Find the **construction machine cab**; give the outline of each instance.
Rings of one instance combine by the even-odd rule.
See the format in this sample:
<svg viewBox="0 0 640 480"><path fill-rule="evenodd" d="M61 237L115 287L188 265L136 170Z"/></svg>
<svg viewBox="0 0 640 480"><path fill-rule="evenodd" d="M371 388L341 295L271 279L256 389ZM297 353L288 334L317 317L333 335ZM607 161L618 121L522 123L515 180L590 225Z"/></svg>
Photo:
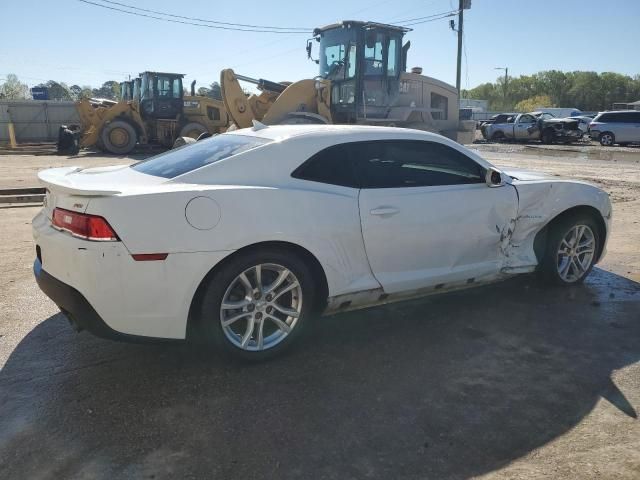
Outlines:
<svg viewBox="0 0 640 480"><path fill-rule="evenodd" d="M133 85L134 81L125 81L120 83L120 101L129 101L133 99Z"/></svg>
<svg viewBox="0 0 640 480"><path fill-rule="evenodd" d="M133 87L132 88L132 100L138 102L140 102L141 96L141 77L139 77L132 80Z"/></svg>
<svg viewBox="0 0 640 480"><path fill-rule="evenodd" d="M156 72L147 71L140 74L141 83L140 86L140 105L142 113L145 118L164 119L174 119L183 112L183 89L182 80L185 75L181 74Z"/></svg>
<svg viewBox="0 0 640 480"><path fill-rule="evenodd" d="M323 78L331 81L331 114L335 123L353 123L365 119L385 118L388 114L389 105L393 105L399 93L400 75L405 69L403 58L406 54L402 45L402 39L408 28L371 22L355 21L343 21L338 23L315 29L313 35L320 45L319 59L315 61L319 64L319 75ZM310 44L306 49L311 58Z"/></svg>

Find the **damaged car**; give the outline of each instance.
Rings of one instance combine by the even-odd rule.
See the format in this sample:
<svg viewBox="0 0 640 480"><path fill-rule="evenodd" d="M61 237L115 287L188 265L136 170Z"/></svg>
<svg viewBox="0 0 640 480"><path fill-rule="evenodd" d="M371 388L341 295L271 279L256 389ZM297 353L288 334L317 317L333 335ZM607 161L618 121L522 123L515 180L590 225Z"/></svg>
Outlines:
<svg viewBox="0 0 640 480"><path fill-rule="evenodd" d="M489 124L481 129L483 137L488 140L497 141L513 140L518 141L540 141L546 144L551 144L556 142L569 143L581 140L585 134L580 127L579 119L573 118L554 118L550 113L536 112L519 114L509 118L506 122Z"/></svg>
<svg viewBox="0 0 640 480"><path fill-rule="evenodd" d="M90 168L70 167L46 169L38 174L46 189L45 207L32 221L36 253L34 272L40 288L56 303L74 327L103 337L122 340L199 339L241 358L260 360L277 354L298 341L315 317L484 284L522 273L536 272L557 285L573 285L583 281L604 254L611 221L611 205L607 193L592 185L529 172L498 169L473 151L442 136L417 130L366 126L306 125L265 126L257 123L253 128L224 133L129 166Z"/></svg>

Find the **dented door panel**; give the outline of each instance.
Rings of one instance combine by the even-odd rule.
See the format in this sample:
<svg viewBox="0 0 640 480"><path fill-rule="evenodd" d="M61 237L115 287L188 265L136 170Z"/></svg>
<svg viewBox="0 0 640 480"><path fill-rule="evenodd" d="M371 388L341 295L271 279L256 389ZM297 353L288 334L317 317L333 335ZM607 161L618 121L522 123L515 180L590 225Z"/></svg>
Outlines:
<svg viewBox="0 0 640 480"><path fill-rule="evenodd" d="M479 279L499 273L503 265L501 249L503 240L512 227L511 223L517 214L517 197L515 189L510 185L492 189L483 184L400 188L367 189L361 190L359 201L365 247L373 273L388 294L419 289L454 282Z"/></svg>

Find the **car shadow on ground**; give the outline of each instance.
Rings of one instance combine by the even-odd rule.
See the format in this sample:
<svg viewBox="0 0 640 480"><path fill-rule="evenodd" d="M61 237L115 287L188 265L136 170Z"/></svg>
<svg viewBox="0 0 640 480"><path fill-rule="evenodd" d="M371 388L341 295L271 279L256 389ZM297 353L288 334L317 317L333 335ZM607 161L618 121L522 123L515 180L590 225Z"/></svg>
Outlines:
<svg viewBox="0 0 640 480"><path fill-rule="evenodd" d="M595 270L586 285L570 288L544 288L530 276L486 287L320 319L306 342L286 356L264 364L239 364L213 356L205 348L187 344L138 345L115 343L72 332L61 315L52 316L35 328L14 350L0 374L0 461L7 477L176 478L465 478L495 470L574 428L603 396L629 418L638 414L610 377L613 371L640 360L640 284L601 270Z"/></svg>

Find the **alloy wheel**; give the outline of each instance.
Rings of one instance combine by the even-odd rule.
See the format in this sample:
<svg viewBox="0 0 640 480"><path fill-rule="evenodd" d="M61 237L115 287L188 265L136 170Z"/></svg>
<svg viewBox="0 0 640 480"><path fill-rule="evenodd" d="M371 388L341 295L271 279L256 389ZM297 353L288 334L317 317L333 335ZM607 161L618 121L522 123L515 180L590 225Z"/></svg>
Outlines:
<svg viewBox="0 0 640 480"><path fill-rule="evenodd" d="M573 283L578 281L589 271L595 255L596 242L594 233L588 225L575 225L566 233L561 242L557 254L557 271L561 279L568 283Z"/></svg>
<svg viewBox="0 0 640 480"><path fill-rule="evenodd" d="M609 134L602 134L600 138L600 143L605 146L611 146L613 143L613 137Z"/></svg>
<svg viewBox="0 0 640 480"><path fill-rule="evenodd" d="M301 314L303 297L301 285L295 274L285 267L274 263L257 264L239 274L230 284L225 293L220 308L220 322L226 338L236 347L246 351L260 351L272 348L282 342L296 326Z"/></svg>

